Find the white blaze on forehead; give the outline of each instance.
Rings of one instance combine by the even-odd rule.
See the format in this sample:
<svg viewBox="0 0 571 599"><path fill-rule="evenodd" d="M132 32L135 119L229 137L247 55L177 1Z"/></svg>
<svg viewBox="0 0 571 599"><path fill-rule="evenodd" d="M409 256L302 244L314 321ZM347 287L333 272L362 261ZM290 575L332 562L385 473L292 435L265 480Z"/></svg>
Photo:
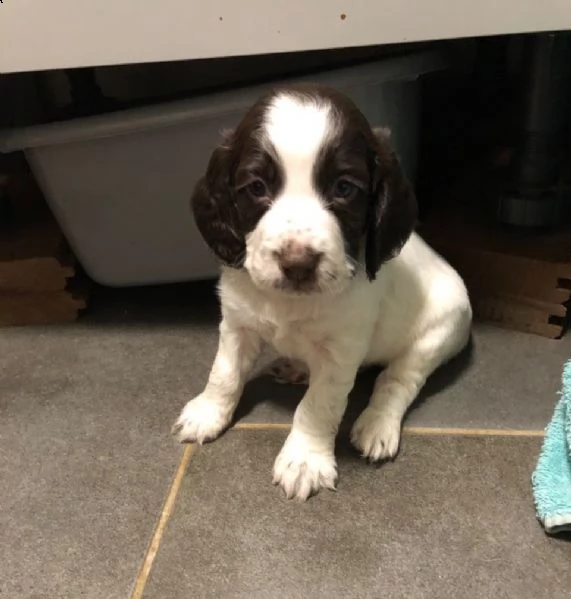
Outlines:
<svg viewBox="0 0 571 599"><path fill-rule="evenodd" d="M300 184L304 187L312 186L312 178L313 168L320 150L329 138L332 131L331 109L329 105L312 98L283 94L277 96L269 106L265 120L265 127L268 140L272 145L285 171L286 187L293 191L292 186L297 187L296 191L301 191Z"/></svg>
<svg viewBox="0 0 571 599"><path fill-rule="evenodd" d="M334 106L325 98L298 95L294 93L283 92L274 97L265 112L261 140L268 145L266 149L280 162L280 172L283 176L283 184L270 206L246 240L247 247L245 265L256 284L274 289L283 285L283 274L279 262L279 255L292 242L319 254L321 259L317 268L318 285L324 289L333 289L335 285L342 286L353 277L353 268L346 256L344 238L337 219L328 208L314 181L317 161L322 150L331 140L339 126Z"/></svg>
<svg viewBox="0 0 571 599"><path fill-rule="evenodd" d="M266 120L266 129L270 140L279 153L301 155L307 158L315 155L328 137L330 128L330 106L322 102L321 103L311 98L306 98L299 96L291 96L284 94L276 97L268 109Z"/></svg>

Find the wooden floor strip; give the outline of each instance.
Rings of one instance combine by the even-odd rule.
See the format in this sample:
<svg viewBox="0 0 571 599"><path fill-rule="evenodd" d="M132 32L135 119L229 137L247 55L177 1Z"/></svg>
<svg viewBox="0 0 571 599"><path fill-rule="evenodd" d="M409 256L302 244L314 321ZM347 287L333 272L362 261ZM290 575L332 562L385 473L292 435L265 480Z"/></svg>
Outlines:
<svg viewBox="0 0 571 599"><path fill-rule="evenodd" d="M169 520L173 511L178 493L193 452L193 445L190 444L185 447L180 461L176 470L165 502L144 559L136 579L132 594L130 599L141 599L164 533Z"/></svg>
<svg viewBox="0 0 571 599"><path fill-rule="evenodd" d="M419 435L482 436L527 437L544 437L544 430L528 429L477 428L447 427L425 427L405 426L403 429L403 434ZM235 425L232 430L248 430L252 431L261 430L289 430L292 424L286 423L256 423L242 422Z"/></svg>

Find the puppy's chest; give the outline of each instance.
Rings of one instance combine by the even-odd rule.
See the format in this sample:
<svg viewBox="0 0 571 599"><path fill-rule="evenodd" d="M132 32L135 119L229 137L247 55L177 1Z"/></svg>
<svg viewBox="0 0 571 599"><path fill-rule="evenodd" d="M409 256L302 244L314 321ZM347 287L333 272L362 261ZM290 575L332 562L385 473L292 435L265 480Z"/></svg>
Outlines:
<svg viewBox="0 0 571 599"><path fill-rule="evenodd" d="M319 307L294 305L293 307L281 304L276 305L269 302L260 302L250 307L247 327L256 331L265 342L273 347L281 354L292 358L307 359L309 354L314 354L316 349L332 342L339 334L336 323L329 315L328 311ZM244 310L241 317L245 316Z"/></svg>
<svg viewBox="0 0 571 599"><path fill-rule="evenodd" d="M266 343L270 344L280 353L286 356L304 359L309 351L313 353L315 346L320 346L330 340L334 333L324 320L319 319L295 318L291 314L275 315L265 313L256 323L259 333Z"/></svg>
<svg viewBox="0 0 571 599"><path fill-rule="evenodd" d="M320 355L353 353L360 354L370 341L376 311L371 309L371 303L362 301L363 289L357 286L351 289L347 293L334 296L319 296L303 298L291 298L265 294L254 288L246 281L239 279L236 283L223 285L221 294L224 313L234 324L254 331L268 344L272 346L282 355L307 361Z"/></svg>

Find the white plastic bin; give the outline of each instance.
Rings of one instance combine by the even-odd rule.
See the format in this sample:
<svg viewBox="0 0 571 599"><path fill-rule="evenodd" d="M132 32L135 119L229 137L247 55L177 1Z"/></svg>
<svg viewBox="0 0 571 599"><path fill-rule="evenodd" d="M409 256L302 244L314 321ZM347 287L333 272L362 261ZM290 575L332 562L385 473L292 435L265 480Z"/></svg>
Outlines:
<svg viewBox="0 0 571 599"><path fill-rule="evenodd" d="M264 84L162 105L0 133L0 152L24 150L40 186L65 235L88 274L99 283L112 286L143 285L209 278L218 274L217 264L199 235L192 218L189 201L194 184L203 173L210 155L218 142L220 130L234 127L248 108L272 84ZM419 104L418 76L444 67L440 54L422 53L336 70L298 79L315 81L332 86L351 96L374 126L389 126L392 130L392 139L410 176L415 177Z"/></svg>

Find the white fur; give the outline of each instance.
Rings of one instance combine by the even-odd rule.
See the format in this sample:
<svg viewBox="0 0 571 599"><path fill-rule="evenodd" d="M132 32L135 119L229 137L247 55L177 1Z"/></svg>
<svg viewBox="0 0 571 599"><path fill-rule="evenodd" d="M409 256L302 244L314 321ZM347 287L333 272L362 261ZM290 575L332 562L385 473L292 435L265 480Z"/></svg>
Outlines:
<svg viewBox="0 0 571 599"><path fill-rule="evenodd" d="M334 121L331 117L331 109L329 105L316 99L302 101L296 97L285 94L276 96L273 100L265 116L265 129L268 140L283 161L291 167L288 173L288 184L293 187L298 186L305 192L311 189L310 179L307 175L315 163L315 158L332 131L332 125ZM292 171L293 166L297 172Z"/></svg>
<svg viewBox="0 0 571 599"><path fill-rule="evenodd" d="M312 168L320 148L326 143L333 123L326 109L315 104L303 105L289 98L274 104L268 115L267 132L287 175L284 189L247 240L247 257L244 271L224 267L220 281L222 312L219 349L205 391L186 405L175 427L179 440L204 442L219 435L230 422L245 382L253 375L255 363L265 342L282 356L305 363L309 371L309 386L295 413L292 429L275 463L273 477L288 496L304 500L321 488L335 488L337 476L334 448L335 437L358 369L365 364L382 364L388 366L378 377L370 403L355 423L351 437L353 443L368 459L377 460L393 457L398 449L402 419L426 379L437 367L460 351L468 341L472 314L465 286L456 272L417 235L413 234L398 256L381 267L376 279L370 283L361 269L353 278L353 266L345 256L342 234L334 217L327 211L312 184ZM291 238L324 253L318 276L318 292L302 295L275 290L282 276L273 253ZM336 276L334 283L329 282L328 273Z"/></svg>

